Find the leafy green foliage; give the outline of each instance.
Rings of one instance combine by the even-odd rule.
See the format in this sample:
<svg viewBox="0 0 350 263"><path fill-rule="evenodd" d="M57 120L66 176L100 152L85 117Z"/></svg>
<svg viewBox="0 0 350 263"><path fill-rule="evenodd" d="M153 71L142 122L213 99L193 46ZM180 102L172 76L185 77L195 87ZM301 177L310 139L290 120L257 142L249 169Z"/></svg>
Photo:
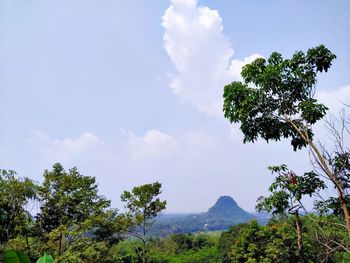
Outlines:
<svg viewBox="0 0 350 263"><path fill-rule="evenodd" d="M175 234L166 238L154 240L150 243L149 262L220 262L218 257L217 248L218 235L202 234Z"/></svg>
<svg viewBox="0 0 350 263"><path fill-rule="evenodd" d="M240 128L244 135L244 142L253 142L257 140L259 136L266 141L273 140L277 141L283 138L291 138L291 143L294 149L300 149L308 144L292 126L291 121L303 130L311 140L313 135L311 125L315 123L323 117L326 113L327 107L319 103L313 97L317 73L323 71L327 72L336 56L322 45L317 47L309 49L306 55L300 51L296 52L291 59L283 59L280 53L274 52L267 60L263 58L259 58L250 64L244 66L241 74L245 82L234 82L225 86L224 91L224 104L223 108L225 117L231 122L240 123Z"/></svg>
<svg viewBox="0 0 350 263"><path fill-rule="evenodd" d="M110 205L110 201L101 196L98 195L97 185L94 177L82 176L75 167L66 172L60 163L58 163L53 166L53 170L51 171L46 170L44 174L44 182L37 192L41 202L41 210L38 216L38 220L42 229L49 232L61 225L68 225L84 221L91 216L92 213L102 211Z"/></svg>
<svg viewBox="0 0 350 263"><path fill-rule="evenodd" d="M23 252L12 250L8 250L4 252L4 263L30 263L30 261L29 257L24 254Z"/></svg>
<svg viewBox="0 0 350 263"><path fill-rule="evenodd" d="M16 172L11 170L0 170L0 187L1 191L0 200L0 243L5 243L19 235L27 236L31 230L33 220L31 214L26 210L26 206L32 201L36 200L36 184L31 180L27 178L16 178Z"/></svg>
<svg viewBox="0 0 350 263"><path fill-rule="evenodd" d="M48 251L58 260L66 262L71 262L102 261L109 257L107 251L122 238L122 234L125 229L122 216L118 214L117 209L110 209L110 201L98 194L98 188L94 177L82 176L75 167L66 172L61 164L55 164L52 171L45 171L43 184L38 188L38 196L41 203L40 212L36 217L37 223L37 235L42 243L43 252Z"/></svg>
<svg viewBox="0 0 350 263"><path fill-rule="evenodd" d="M324 46L320 46L309 49L305 55L302 51L296 52L291 59L283 59L280 53L275 52L267 59L259 58L244 67L241 74L245 82L234 82L224 87L224 104L223 108L225 117L231 122L240 123L240 127L244 135L244 142L253 142L260 137L266 141L273 140L277 141L283 138L290 138L294 150L309 146L314 160L319 169L333 184L336 189L348 232L350 237L350 218L348 198L349 176L348 169L349 155L344 149L342 136L344 129L348 131L346 127L347 120L343 119L342 130L338 132L334 126L330 125L330 130L336 141L336 148L341 149L341 153L336 153L336 158L329 158L328 163L326 155L330 156L323 146L317 147L313 140L312 126L326 115L327 107L317 101L314 96L317 79L317 74L323 71L327 72L336 56ZM264 206L271 210L274 206L278 213L287 208L288 194L284 189L274 191L271 197L259 200L260 206ZM299 182L295 188L285 185L281 188L286 188L293 199L300 203L299 197L302 193L304 186L311 191L303 193L310 195L313 191L312 186L317 187L315 179L317 175L313 172L308 175L305 174L303 183Z"/></svg>
<svg viewBox="0 0 350 263"><path fill-rule="evenodd" d="M137 262L137 255L136 250L138 250L140 246L140 242L137 240L138 241L132 240L126 240L120 242L112 248L112 252L111 252L114 256L115 261L119 263L119 262L122 263Z"/></svg>
<svg viewBox="0 0 350 263"><path fill-rule="evenodd" d="M274 173L278 173L274 181L269 188L271 195L268 197L259 197L257 206L256 207L258 211L264 211L271 212L274 214L280 214L289 213L293 214L297 210L303 207L301 203L301 200L303 196L307 195L311 196L318 191L326 187L323 181L319 179L318 175L312 171L306 173L302 176L298 176L291 171L290 172L285 164L280 166L270 166L269 169Z"/></svg>
<svg viewBox="0 0 350 263"><path fill-rule="evenodd" d="M303 236L302 223L299 214L299 209L304 208L301 202L302 197L306 195L313 196L318 190L326 188L324 182L318 178L318 177L313 171L306 173L302 176L298 176L293 172L288 170L287 165L282 165L280 166L272 166L268 168L273 172L278 174L269 188L271 195L267 197L261 197L258 199L258 203L256 207L258 211L263 211L272 212L274 214L284 215L289 214L293 215L295 219L295 230L297 237L298 254L300 262L305 262L305 256L303 242Z"/></svg>
<svg viewBox="0 0 350 263"><path fill-rule="evenodd" d="M342 255L342 259L341 263L350 263L350 253L343 253Z"/></svg>
<svg viewBox="0 0 350 263"><path fill-rule="evenodd" d="M242 228L246 226L247 225L242 223L233 226L228 229L228 230L221 233L218 244L218 253L220 258L223 263L230 262L231 262L230 257L230 253L232 244L235 242L238 234L241 229Z"/></svg>
<svg viewBox="0 0 350 263"><path fill-rule="evenodd" d="M253 221L249 223L241 224L231 227L229 230L222 233L218 245L218 252L222 263L235 262L300 262L297 245L297 237L294 230L295 222L295 217L273 217L266 226L262 226ZM301 218L303 223L303 238L304 256L305 262L340 262L344 253L344 248L348 247L348 242L347 233L340 224L340 219L332 216L326 217L322 217L310 214Z"/></svg>
<svg viewBox="0 0 350 263"><path fill-rule="evenodd" d="M158 196L161 194L161 184L158 182L151 184L147 184L136 187L133 188L131 192L125 190L121 196L121 200L126 203L125 207L127 210L127 216L130 220L131 230L131 234L140 239L144 242L155 221L160 214L166 207L166 201L161 201Z"/></svg>
<svg viewBox="0 0 350 263"><path fill-rule="evenodd" d="M54 263L54 261L51 255L44 254L44 255L39 258L36 263Z"/></svg>
<svg viewBox="0 0 350 263"><path fill-rule="evenodd" d="M192 250L178 254L169 258L168 262L173 263L180 263L184 262L193 263L211 263L220 262L218 259L217 255L217 251L216 247L207 247L198 251L194 250Z"/></svg>
<svg viewBox="0 0 350 263"><path fill-rule="evenodd" d="M248 262L299 262L298 245L298 237L294 229L296 222L296 217L275 217L265 226L261 226L255 221L234 226L219 236L215 233L185 234L175 234L161 239L153 237L148 231L152 228L159 215L165 208L166 202L159 199L161 184L157 183L135 187L131 192L125 191L121 197L126 203L127 213L119 215L117 210L109 207L110 201L99 195L95 178L83 176L74 168L67 172L57 163L52 171L46 171L43 184L39 186L28 180L16 177L14 172L2 170L0 183L4 190L4 195L0 196L2 222L11 222L13 228L3 228L7 224L1 225L2 230L11 229L11 236L0 241L0 249L12 249L7 258L13 258L19 262L23 259L30 260L22 253L28 254L32 263L45 253L53 255L56 261L69 263L102 262L106 263L125 262ZM309 262L346 262L350 243L341 218L324 213L318 216L314 215L300 216L302 222L304 257ZM311 194L324 185L313 172L298 176L290 172L285 165L269 167L271 171L278 174L275 181L270 188L272 194L278 193L269 203L271 211L293 212L296 208L290 202L291 197L297 204L303 196ZM42 207L39 216L32 218L25 209L27 203L38 198ZM206 214L218 214L228 215L227 211L230 207L221 202ZM334 159L338 166L337 171L347 177L347 171L339 169L347 163L347 158ZM139 238L132 238L122 241L126 231ZM10 211L14 211L12 221L7 219ZM46 228L40 228L42 222L47 222ZM5 255L0 255L0 261L5 261ZM54 259L46 257L49 263ZM38 262L46 262L42 257ZM8 209L10 203L12 210ZM33 231L35 226L38 231Z"/></svg>
<svg viewBox="0 0 350 263"><path fill-rule="evenodd" d="M295 238L293 234L290 230L290 225L286 222L277 222L273 225L261 226L254 220L246 224L241 224L233 227L226 232L222 233L219 244L219 254L220 252L222 262L296 262L295 247Z"/></svg>
<svg viewBox="0 0 350 263"><path fill-rule="evenodd" d="M166 206L166 201L162 201L157 197L161 192L160 187L161 189L161 184L158 182L151 184L147 184L133 188L131 192L125 190L121 197L122 201L126 202L125 206L129 212L135 215L136 222L138 225L140 221L143 221L143 216L147 219L152 219L158 216L160 212L164 210Z"/></svg>
<svg viewBox="0 0 350 263"><path fill-rule="evenodd" d="M332 166L334 170L334 174L340 184L342 189L350 189L350 153L349 151L346 151L342 152L337 152L334 157L329 159L329 162L331 166Z"/></svg>
<svg viewBox="0 0 350 263"><path fill-rule="evenodd" d="M326 200L316 200L314 204L315 205L315 209L321 214L323 215L331 213L336 216L341 217L343 216L343 212L340 200L339 199L339 198L330 197ZM350 206L350 196L347 196L346 199L348 206L349 208Z"/></svg>

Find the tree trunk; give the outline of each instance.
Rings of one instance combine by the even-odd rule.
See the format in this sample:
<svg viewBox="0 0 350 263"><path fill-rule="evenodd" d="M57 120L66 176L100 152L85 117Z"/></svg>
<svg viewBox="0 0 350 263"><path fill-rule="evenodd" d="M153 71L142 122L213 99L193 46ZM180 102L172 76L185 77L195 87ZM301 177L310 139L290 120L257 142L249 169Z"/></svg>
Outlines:
<svg viewBox="0 0 350 263"><path fill-rule="evenodd" d="M295 213L296 225L297 239L297 243L299 255L299 259L301 263L303 263L305 262L304 257L302 241L302 228L301 221L299 216L299 212L298 211Z"/></svg>
<svg viewBox="0 0 350 263"><path fill-rule="evenodd" d="M336 177L331 171L328 166L325 159L321 154L317 148L313 143L314 142L309 142L309 144L312 149L316 155L322 168L326 174L333 183L338 193L338 197L341 203L342 208L344 216L344 220L345 219L349 237L350 237L350 218L349 209L348 209L346 200L343 193L343 190Z"/></svg>
<svg viewBox="0 0 350 263"><path fill-rule="evenodd" d="M342 208L344 215L349 236L350 238L350 217L349 210L348 208L346 199L344 197L343 193L339 191L338 192L339 198L341 202Z"/></svg>
<svg viewBox="0 0 350 263"><path fill-rule="evenodd" d="M17 208L17 215L20 221L21 226L24 230L25 239L27 252L31 251L30 250L29 242L28 238L27 227L26 229L26 224L27 223L23 222L23 219L20 212L19 212Z"/></svg>
<svg viewBox="0 0 350 263"><path fill-rule="evenodd" d="M30 251L30 247L28 238L28 234L26 233L25 234L26 247L29 252Z"/></svg>
<svg viewBox="0 0 350 263"><path fill-rule="evenodd" d="M325 159L322 155L320 151L313 142L308 136L306 132L304 132L302 128L297 126L292 120L285 116L285 120L295 129L300 136L309 146L310 147L316 161L320 167L332 182L337 190L338 194L338 197L341 203L344 216L346 223L347 228L349 237L350 237L350 215L346 200L344 197L343 190L340 185L336 177L331 171Z"/></svg>
<svg viewBox="0 0 350 263"><path fill-rule="evenodd" d="M142 255L142 259L143 263L147 263L146 252L146 233L147 235L146 226L147 220L146 218L147 208L145 205L143 212L143 230L142 228L143 233L143 237L142 242L143 240Z"/></svg>
<svg viewBox="0 0 350 263"><path fill-rule="evenodd" d="M58 254L59 257L61 255L62 243L62 233L60 233L59 238Z"/></svg>
<svg viewBox="0 0 350 263"><path fill-rule="evenodd" d="M142 244L143 242L142 247L141 255L142 259L142 263L147 263L146 252L146 242L143 238L142 240Z"/></svg>

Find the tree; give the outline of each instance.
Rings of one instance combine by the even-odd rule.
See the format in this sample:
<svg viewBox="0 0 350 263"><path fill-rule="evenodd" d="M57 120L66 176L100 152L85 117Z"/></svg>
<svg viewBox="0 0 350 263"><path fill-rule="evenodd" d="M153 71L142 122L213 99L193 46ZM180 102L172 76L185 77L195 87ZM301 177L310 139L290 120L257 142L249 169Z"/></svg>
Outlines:
<svg viewBox="0 0 350 263"><path fill-rule="evenodd" d="M260 137L267 141L273 140L277 141L283 138L290 138L294 150L308 146L316 162L326 176L333 184L337 191L342 208L348 231L350 236L350 216L345 191L339 179L333 172L326 159L322 154L322 149L315 144L313 140L314 135L311 127L326 115L327 107L317 101L314 96L317 79L317 74L323 71L327 72L336 56L324 46L320 46L309 49L305 55L302 51L296 52L291 59L283 59L281 54L275 52L267 59L259 58L244 67L241 74L245 82L234 82L224 87L224 104L223 108L225 117L231 122L240 124L240 128L244 135L244 142L254 142Z"/></svg>
<svg viewBox="0 0 350 263"><path fill-rule="evenodd" d="M125 190L121 196L121 201L126 202L125 207L127 210L126 214L130 221L129 234L139 239L142 243L142 247L141 254L142 262L147 262L146 253L146 244L148 235L157 219L161 213L166 207L166 201L161 201L158 197L161 193L161 184L158 182L151 184L147 184L135 187L130 192Z"/></svg>
<svg viewBox="0 0 350 263"><path fill-rule="evenodd" d="M113 258L113 249L123 239L123 235L125 231L124 225L123 223L124 219L122 215L117 213L117 209L108 209L105 211L92 212L91 216L78 224L71 225L68 229L65 230L66 243L68 243L60 256L56 257L57 262L59 260L63 262L110 262ZM56 233L56 237L61 233L54 230L52 233Z"/></svg>
<svg viewBox="0 0 350 263"><path fill-rule="evenodd" d="M218 252L222 263L227 263L231 262L230 255L230 253L232 245L236 240L238 234L241 229L242 228L246 227L247 223L240 223L230 227L228 230L221 233L218 244Z"/></svg>
<svg viewBox="0 0 350 263"><path fill-rule="evenodd" d="M110 205L110 201L99 195L96 182L94 177L86 176L81 175L75 167L66 172L60 163L53 165L53 171L44 171L44 181L38 191L38 196L41 203L40 212L36 217L38 222L40 234L48 240L49 238L58 240L57 251L59 257L63 251L63 246L74 240L68 240L66 233L74 231L79 231L74 227L84 226L83 222L95 216L102 214Z"/></svg>
<svg viewBox="0 0 350 263"><path fill-rule="evenodd" d="M36 200L36 191L37 187L33 181L27 178L16 178L16 172L11 170L4 170L0 169L0 187L1 191L0 200L0 243L5 243L14 238L19 234L25 237L26 249L29 250L30 245L28 239L29 227L32 221L32 217L26 209L26 205L32 200Z"/></svg>
<svg viewBox="0 0 350 263"><path fill-rule="evenodd" d="M257 210L271 212L274 214L285 214L287 213L293 215L295 219L295 228L297 236L297 243L299 255L299 262L305 262L305 258L303 248L303 237L302 224L299 210L303 208L301 200L304 195L309 195L310 197L319 190L325 188L324 182L318 178L318 176L313 172L304 173L304 176L298 176L292 171L289 170L285 164L280 166L272 166L268 169L272 171L272 173L278 173L274 183L273 182L269 189L271 195L267 197L261 197L258 199Z"/></svg>
<svg viewBox="0 0 350 263"><path fill-rule="evenodd" d="M297 258L295 254L294 238L290 230L290 227L287 221L277 222L272 225L262 226L258 224L256 220L251 221L251 222L235 226L222 234L221 242L227 242L231 245L227 251L225 247L221 247L220 255L225 255L223 262L278 262L298 262Z"/></svg>

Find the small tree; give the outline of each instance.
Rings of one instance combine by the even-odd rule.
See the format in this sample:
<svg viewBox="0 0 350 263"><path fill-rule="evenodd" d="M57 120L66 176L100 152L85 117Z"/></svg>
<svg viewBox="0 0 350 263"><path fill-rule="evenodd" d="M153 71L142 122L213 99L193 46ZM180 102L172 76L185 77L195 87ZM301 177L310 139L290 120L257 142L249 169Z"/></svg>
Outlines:
<svg viewBox="0 0 350 263"><path fill-rule="evenodd" d="M269 168L272 172L278 174L275 179L275 181L269 188L271 195L267 197L259 197L257 206L256 207L258 211L263 211L272 212L274 214L278 214L282 215L287 213L293 215L296 223L295 228L297 236L297 243L300 262L305 262L302 241L302 225L299 210L303 208L301 201L303 196L307 195L311 196L319 190L325 188L324 182L318 178L318 176L313 172L306 173L302 176L298 176L292 171L288 170L287 166L282 165L280 166L270 166Z"/></svg>
<svg viewBox="0 0 350 263"><path fill-rule="evenodd" d="M19 234L24 236L27 250L31 247L28 240L29 228L32 224L32 217L26 208L30 200L35 200L37 187L33 181L27 178L16 178L16 172L11 170L4 170L0 169L0 187L1 191L0 198L0 243L5 243L11 239L15 238Z"/></svg>
<svg viewBox="0 0 350 263"><path fill-rule="evenodd" d="M275 52L267 59L259 58L244 67L241 74L245 82L234 82L224 87L224 115L230 122L239 123L244 136L244 142L254 142L260 137L267 141L273 140L277 141L283 138L290 138L294 150L308 146L316 162L326 176L334 185L338 193L338 197L341 204L348 231L350 236L350 216L345 191L342 184L332 170L326 159L322 154L322 147L317 146L313 140L314 135L312 129L312 125L325 116L327 107L317 101L314 96L318 72L327 72L336 56L324 46L320 46L309 49L306 54L300 51L295 53L291 59L283 59L280 53Z"/></svg>
<svg viewBox="0 0 350 263"><path fill-rule="evenodd" d="M128 211L126 213L130 223L129 234L141 240L142 244L142 249L141 254L142 262L147 262L146 253L146 244L148 235L157 219L161 213L166 207L166 201L161 201L158 197L161 193L161 184L158 182L151 184L147 184L136 187L133 188L131 192L125 190L121 196L121 201L126 202L125 207Z"/></svg>

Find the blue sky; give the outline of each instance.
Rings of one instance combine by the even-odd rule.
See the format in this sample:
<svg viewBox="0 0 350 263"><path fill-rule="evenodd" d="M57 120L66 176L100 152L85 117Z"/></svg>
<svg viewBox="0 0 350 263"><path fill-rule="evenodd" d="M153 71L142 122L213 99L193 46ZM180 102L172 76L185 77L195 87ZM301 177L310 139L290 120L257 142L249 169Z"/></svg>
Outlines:
<svg viewBox="0 0 350 263"><path fill-rule="evenodd" d="M50 169L55 162L62 162L66 169L76 166L83 174L96 176L102 194L113 200L113 206L121 208L120 197L121 192L134 186L159 180L163 185L163 197L168 200L168 212L192 212L205 211L221 195L232 195L245 210L253 211L256 199L260 195L265 194L272 177L266 169L267 165L285 163L298 173L310 168L306 151L294 153L287 142L242 144L240 131L225 120L221 111L223 85L240 79L240 67L259 56L267 57L275 50L287 57L297 50L305 50L322 43L338 56L329 73L319 76L317 96L335 112L339 110L339 101L350 102L350 38L350 1L209 1L181 0L166 1L70 0L57 1L37 0L2 0L0 4L0 137L0 168L17 170L19 176L27 176L40 182L44 169ZM322 128L318 128L320 137L324 136Z"/></svg>

